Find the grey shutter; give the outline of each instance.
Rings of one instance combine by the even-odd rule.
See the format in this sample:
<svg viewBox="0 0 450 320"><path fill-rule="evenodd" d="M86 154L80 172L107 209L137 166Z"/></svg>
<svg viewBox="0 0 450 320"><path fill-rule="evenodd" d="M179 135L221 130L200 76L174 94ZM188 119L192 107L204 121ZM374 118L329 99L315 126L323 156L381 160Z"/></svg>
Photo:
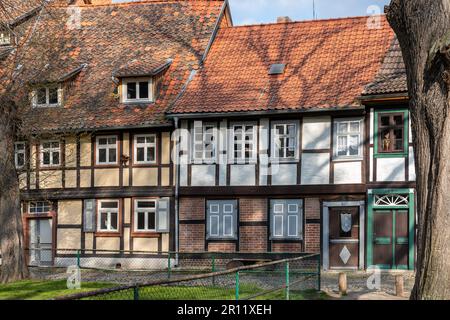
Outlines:
<svg viewBox="0 0 450 320"><path fill-rule="evenodd" d="M196 163L201 163L203 160L203 125L202 121L194 121L192 144L192 158L195 164Z"/></svg>
<svg viewBox="0 0 450 320"><path fill-rule="evenodd" d="M297 239L302 238L302 212L303 200L286 200L286 206L285 211L286 217L285 226L286 230L285 235L288 238L292 238Z"/></svg>
<svg viewBox="0 0 450 320"><path fill-rule="evenodd" d="M221 201L207 201L207 238L218 238L237 239L237 201L233 200L234 201L225 200L227 201Z"/></svg>
<svg viewBox="0 0 450 320"><path fill-rule="evenodd" d="M96 231L95 208L95 199L86 199L84 201L83 224L83 231L86 232L94 232Z"/></svg>
<svg viewBox="0 0 450 320"><path fill-rule="evenodd" d="M271 220L271 238L282 238L284 237L285 229L285 209L286 205L284 200L273 200L272 199L270 208Z"/></svg>
<svg viewBox="0 0 450 320"><path fill-rule="evenodd" d="M220 229L221 223L220 224L221 216L221 203L218 201L208 201L207 204L207 237L210 238L217 238L221 237L221 227Z"/></svg>
<svg viewBox="0 0 450 320"><path fill-rule="evenodd" d="M228 238L237 239L237 201L222 201L221 208L222 224L222 228L221 233L224 238Z"/></svg>
<svg viewBox="0 0 450 320"><path fill-rule="evenodd" d="M170 215L170 198L162 198L158 200L156 216L156 228L157 232L164 233L168 233L169 231L170 221L169 223Z"/></svg>

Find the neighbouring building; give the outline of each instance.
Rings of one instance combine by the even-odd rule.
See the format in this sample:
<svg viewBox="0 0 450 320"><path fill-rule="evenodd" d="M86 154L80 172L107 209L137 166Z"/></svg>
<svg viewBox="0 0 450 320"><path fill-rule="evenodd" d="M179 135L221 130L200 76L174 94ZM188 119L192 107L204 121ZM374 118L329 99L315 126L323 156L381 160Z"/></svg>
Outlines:
<svg viewBox="0 0 450 320"><path fill-rule="evenodd" d="M125 266L138 268L144 264L141 252L164 253L168 251L193 252L302 252L321 253L323 269L362 269L375 265L388 269L415 269L415 172L404 65L398 43L384 16L377 16L372 24L364 17L294 22L286 17L273 24L234 26L227 1L211 0L153 0L132 3L82 2L47 6L35 26L42 41L48 36L58 49L37 79L30 81L30 109L23 121L36 132L33 139L17 140L15 159L21 182L26 243L31 249L30 262L41 264L71 264L76 256L63 249L81 249L86 263L120 263ZM30 9L18 22L0 30L0 63L7 64L15 45L7 31L35 20L36 10ZM36 55L36 47L28 52Z"/></svg>

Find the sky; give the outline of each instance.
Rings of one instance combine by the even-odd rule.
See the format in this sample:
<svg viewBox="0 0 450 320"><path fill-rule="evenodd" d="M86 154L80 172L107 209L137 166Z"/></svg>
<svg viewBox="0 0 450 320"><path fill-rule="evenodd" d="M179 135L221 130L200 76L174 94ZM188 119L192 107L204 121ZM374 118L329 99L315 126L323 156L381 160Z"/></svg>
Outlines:
<svg viewBox="0 0 450 320"><path fill-rule="evenodd" d="M288 16L293 20L304 20L313 18L313 1L315 2L316 19L324 19L338 17L361 16L376 13L382 13L385 5L389 4L390 0L233 0L229 0L234 25L253 24L275 22L278 16Z"/></svg>

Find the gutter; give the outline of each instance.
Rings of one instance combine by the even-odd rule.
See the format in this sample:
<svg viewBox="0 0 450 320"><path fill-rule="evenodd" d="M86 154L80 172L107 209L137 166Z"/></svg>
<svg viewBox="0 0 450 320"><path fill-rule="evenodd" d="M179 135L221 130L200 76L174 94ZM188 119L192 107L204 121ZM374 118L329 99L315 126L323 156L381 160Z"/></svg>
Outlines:
<svg viewBox="0 0 450 320"><path fill-rule="evenodd" d="M400 93L395 93L377 94L362 96L358 97L358 100L362 102L369 102L373 101L374 102L378 101L399 100L408 100L410 95L406 92L398 92Z"/></svg>
<svg viewBox="0 0 450 320"><path fill-rule="evenodd" d="M181 113L179 114L175 113L169 114L171 113L166 114L166 118L173 119L177 118L180 119L192 119L201 117L202 118L232 117L253 116L264 116L279 115L292 114L315 113L320 112L322 113L332 111L361 111L365 110L365 106L348 106L344 107L320 108L316 108L297 110L275 110L253 111L231 112L209 113L204 113L200 112L196 113Z"/></svg>

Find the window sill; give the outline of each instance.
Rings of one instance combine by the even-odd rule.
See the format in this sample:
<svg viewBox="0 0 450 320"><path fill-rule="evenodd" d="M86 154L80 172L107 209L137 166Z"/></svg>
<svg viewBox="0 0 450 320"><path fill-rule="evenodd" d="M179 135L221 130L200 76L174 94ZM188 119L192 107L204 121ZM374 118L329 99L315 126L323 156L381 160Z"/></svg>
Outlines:
<svg viewBox="0 0 450 320"><path fill-rule="evenodd" d="M237 237L206 237L206 240L209 241L237 241Z"/></svg>
<svg viewBox="0 0 450 320"><path fill-rule="evenodd" d="M131 237L134 238L159 238L163 235L162 234L155 231L144 231L140 232L136 231L134 231L131 233Z"/></svg>
<svg viewBox="0 0 450 320"><path fill-rule="evenodd" d="M333 158L333 162L343 162L358 161L362 161L364 160L363 157L358 156L356 157L339 157Z"/></svg>
<svg viewBox="0 0 450 320"><path fill-rule="evenodd" d="M137 105L141 104L142 105L146 105L155 103L154 101L150 100L130 100L128 101L122 101L123 104L128 105Z"/></svg>
<svg viewBox="0 0 450 320"><path fill-rule="evenodd" d="M291 241L303 241L303 238L301 237L275 237L271 236L269 239L272 241L278 241L282 242L284 241L288 242Z"/></svg>
<svg viewBox="0 0 450 320"><path fill-rule="evenodd" d="M404 152L402 153L382 153L374 154L374 158L406 158L408 155L408 153Z"/></svg>
<svg viewBox="0 0 450 320"><path fill-rule="evenodd" d="M118 231L97 231L95 234L96 237L121 237L121 233Z"/></svg>

